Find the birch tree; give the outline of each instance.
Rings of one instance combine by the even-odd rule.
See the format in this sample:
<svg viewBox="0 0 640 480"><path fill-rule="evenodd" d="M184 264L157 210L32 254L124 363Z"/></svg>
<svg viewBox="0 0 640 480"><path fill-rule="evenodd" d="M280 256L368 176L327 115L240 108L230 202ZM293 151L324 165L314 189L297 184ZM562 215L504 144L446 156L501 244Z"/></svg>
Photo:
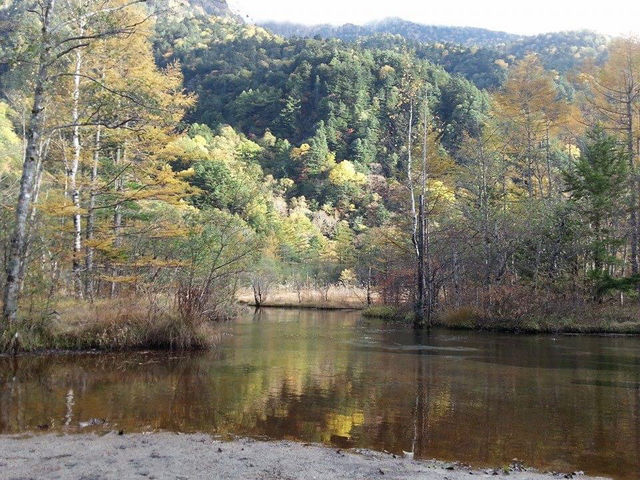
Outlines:
<svg viewBox="0 0 640 480"><path fill-rule="evenodd" d="M74 129L82 126L78 118L72 118L70 122L48 123L47 108L51 105L49 101L59 82L68 76L67 67L75 58L76 66L82 58L77 55L97 42L112 37L132 35L146 19L138 20L130 24L126 23L126 12L145 0L99 0L84 4L90 7L84 17L92 27L90 32L77 31L72 28L73 3L62 0L37 0L29 3L23 14L33 22L29 25L38 32L33 38L33 52L30 64L34 65L33 72L32 110L27 124L25 155L18 199L15 210L15 224L11 236L6 268L6 280L3 295L3 329L17 321L20 284L20 269L24 258L27 241L28 217L33 204L38 168L43 159L41 145L43 138L58 130ZM97 111L84 123L88 125L101 123ZM74 78L80 77L80 72L74 72Z"/></svg>

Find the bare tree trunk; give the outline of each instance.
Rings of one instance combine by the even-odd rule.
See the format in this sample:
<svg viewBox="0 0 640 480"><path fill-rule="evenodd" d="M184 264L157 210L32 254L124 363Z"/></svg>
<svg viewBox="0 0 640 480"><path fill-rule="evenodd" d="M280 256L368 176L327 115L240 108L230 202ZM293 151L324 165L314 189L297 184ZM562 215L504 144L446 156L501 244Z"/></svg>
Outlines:
<svg viewBox="0 0 640 480"><path fill-rule="evenodd" d="M93 300L94 296L95 286L93 274L94 266L94 248L91 243L94 237L95 225L95 209L97 190L97 185L99 158L101 146L101 128L97 127L95 138L95 147L93 159L93 163L90 178L91 186L86 225L86 249L85 268L86 272L85 287L85 293L88 298Z"/></svg>
<svg viewBox="0 0 640 480"><path fill-rule="evenodd" d="M20 266L25 249L27 238L27 225L36 181L40 152L39 148L44 129L45 97L45 84L48 78L49 56L51 50L50 35L50 25L52 12L55 7L55 0L45 0L43 4L40 39L42 47L39 57L39 65L35 80L34 100L28 128L26 153L20 184L20 191L16 207L15 226L10 241L10 247L6 270L6 280L3 298L3 329L9 327L17 320L20 282Z"/></svg>
<svg viewBox="0 0 640 480"><path fill-rule="evenodd" d="M485 290L485 299L489 298L490 305L490 296L491 274L493 266L491 262L491 244L489 234L489 209L488 186L488 174L489 176L487 161L488 161L484 146L482 143L480 152L481 158L481 174L480 197L480 206L482 218L482 231L483 241L484 263L484 282L483 287ZM483 302L482 308L486 310L487 305Z"/></svg>
<svg viewBox="0 0 640 480"><path fill-rule="evenodd" d="M418 229L417 243L418 255L417 262L418 266L417 271L417 291L416 316L414 322L414 328L420 329L429 326L431 309L430 306L430 296L428 292L427 280L430 276L426 260L426 236L425 199L424 195L419 195Z"/></svg>
<svg viewBox="0 0 640 480"><path fill-rule="evenodd" d="M546 125L545 138L545 148L546 162L548 181L548 198L551 199L553 195L553 185L552 174L551 161L550 138L550 126L548 121Z"/></svg>
<svg viewBox="0 0 640 480"><path fill-rule="evenodd" d="M72 272L74 292L77 297L82 297L82 283L81 278L82 270L81 263L82 239L81 206L80 192L77 178L81 156L81 143L80 138L79 115L80 79L83 58L81 49L77 49L75 53L76 59L74 77L72 120L73 128L72 141L74 152L71 165L68 173L71 198L74 207L73 220L73 249ZM84 25L81 24L79 34L84 35Z"/></svg>
<svg viewBox="0 0 640 480"><path fill-rule="evenodd" d="M426 289L424 283L424 263L422 255L423 251L423 245L424 233L421 220L423 217L417 212L415 190L413 180L412 162L413 130L413 99L410 105L407 148L408 146L408 156L407 171L411 201L411 211L413 222L412 241L414 246L417 266L416 271L416 288L414 328L424 328L425 294ZM420 194L420 206L423 208L424 197Z"/></svg>
<svg viewBox="0 0 640 480"><path fill-rule="evenodd" d="M412 161L412 152L413 144L412 140L413 132L412 128L413 120L413 99L410 105L407 148L408 149L407 172L411 201L411 212L413 220L413 230L412 235L416 256L419 254L416 242L416 238L418 227L418 219L416 207L415 189L413 184Z"/></svg>
<svg viewBox="0 0 640 480"><path fill-rule="evenodd" d="M254 295L255 308L259 308L266 302L268 295L268 288L267 281L264 282L260 279L256 279L252 282L252 286Z"/></svg>
<svg viewBox="0 0 640 480"><path fill-rule="evenodd" d="M417 218L418 227L417 238L414 234L414 242L417 252L418 272L417 276L418 296L416 307L416 315L414 323L414 328L430 327L433 308L434 291L430 260L430 249L429 226L427 211L428 179L428 145L429 121L428 96L425 94L425 100L423 124L423 135L421 181L421 194L419 198L419 210Z"/></svg>
<svg viewBox="0 0 640 480"><path fill-rule="evenodd" d="M32 207L29 215L29 219L27 225L27 235L25 243L25 248L20 260L19 287L19 291L22 293L24 289L28 260L30 254L29 250L32 242L33 234L33 228L37 213L36 206L39 195L44 167L42 159L44 159L46 147L41 147L40 149L39 160L36 171L36 178L34 186L32 201Z"/></svg>
<svg viewBox="0 0 640 480"><path fill-rule="evenodd" d="M526 175L527 189L529 198L532 198L534 194L533 189L533 170L532 147L532 141L530 129L528 125L527 130L527 137L526 158L527 166Z"/></svg>
<svg viewBox="0 0 640 480"><path fill-rule="evenodd" d="M122 242L121 236L122 218L122 213L121 198L116 198L116 205L114 209L113 225L114 235L114 246L117 248L121 246ZM116 195L118 195L124 190L124 182L121 175L115 182ZM116 151L116 156L115 163L116 167L122 164L123 148L118 147ZM110 295L114 299L117 289L117 283L113 280L111 283ZM112 276L115 277L118 275L118 270L115 266L112 271ZM124 176L124 173L120 174Z"/></svg>
<svg viewBox="0 0 640 480"><path fill-rule="evenodd" d="M421 254L424 265L424 269L426 293L426 326L431 328L432 322L432 316L435 304L435 296L434 279L431 264L431 242L429 218L428 214L429 204L429 189L428 185L429 175L428 164L429 144L429 131L430 123L429 119L428 92L425 95L425 102L423 124L423 146L422 169L422 192L423 202L421 217L422 239L423 250Z"/></svg>
<svg viewBox="0 0 640 480"><path fill-rule="evenodd" d="M455 294L454 303L455 307L458 308L460 305L460 277L458 252L456 248L453 253L453 276L454 296Z"/></svg>
<svg viewBox="0 0 640 480"><path fill-rule="evenodd" d="M422 175L422 210L421 214L422 244L422 250L421 255L424 265L424 269L426 293L426 326L430 328L432 325L432 316L435 304L436 294L434 286L434 278L431 266L431 240L429 219L428 212L429 205L428 170L428 128L427 107L425 107L425 113L424 124L425 122L424 137Z"/></svg>
<svg viewBox="0 0 640 480"><path fill-rule="evenodd" d="M631 251L630 255L632 275L636 275L639 273L638 256L638 242L639 238L638 219L638 181L635 162L634 136L633 111L632 100L626 102L627 114L627 125L626 123L627 145L631 177L630 200Z"/></svg>

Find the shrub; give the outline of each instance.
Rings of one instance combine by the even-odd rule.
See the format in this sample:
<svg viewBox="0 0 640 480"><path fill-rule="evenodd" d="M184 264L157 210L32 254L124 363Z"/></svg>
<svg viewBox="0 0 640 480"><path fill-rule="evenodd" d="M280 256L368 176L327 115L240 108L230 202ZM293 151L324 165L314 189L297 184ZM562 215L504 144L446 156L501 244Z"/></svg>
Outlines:
<svg viewBox="0 0 640 480"><path fill-rule="evenodd" d="M369 307L363 311L363 316L371 318L377 318L385 320L396 320L402 317L400 310L396 307L385 305L375 305Z"/></svg>

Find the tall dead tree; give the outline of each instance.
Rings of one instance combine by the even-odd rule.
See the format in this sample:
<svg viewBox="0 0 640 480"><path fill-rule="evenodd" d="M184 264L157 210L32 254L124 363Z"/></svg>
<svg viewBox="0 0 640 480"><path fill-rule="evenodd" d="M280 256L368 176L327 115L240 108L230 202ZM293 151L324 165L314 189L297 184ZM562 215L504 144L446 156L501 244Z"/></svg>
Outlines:
<svg viewBox="0 0 640 480"><path fill-rule="evenodd" d="M422 233L420 218L417 208L416 197L413 174L413 157L412 153L413 145L413 132L414 102L412 98L410 104L407 144L408 155L407 156L407 174L410 193L412 222L412 243L413 243L417 266L416 271L416 291L414 319L414 327L421 328L424 324L424 315L425 295L426 291L424 283L424 265L421 254L422 246L420 240ZM423 196L420 196L421 201Z"/></svg>
<svg viewBox="0 0 640 480"><path fill-rule="evenodd" d="M430 244L428 214L428 160L429 120L428 95L425 95L423 126L422 162L420 177L420 192L416 200L416 189L414 185L412 147L413 149L413 122L414 106L412 101L410 107L408 135L408 166L407 170L410 190L413 222L412 242L414 247L416 262L416 300L415 305L414 328L419 329L431 326L433 309L433 285L430 264Z"/></svg>
<svg viewBox="0 0 640 480"><path fill-rule="evenodd" d="M425 315L424 321L426 326L430 327L432 323L432 316L434 305L434 285L431 267L431 244L429 218L429 190L428 186L429 174L428 156L429 154L429 133L430 123L429 119L428 90L425 92L423 124L423 141L421 183L421 192L419 216L420 226L420 263L422 267L422 287L424 291L425 301L424 307Z"/></svg>

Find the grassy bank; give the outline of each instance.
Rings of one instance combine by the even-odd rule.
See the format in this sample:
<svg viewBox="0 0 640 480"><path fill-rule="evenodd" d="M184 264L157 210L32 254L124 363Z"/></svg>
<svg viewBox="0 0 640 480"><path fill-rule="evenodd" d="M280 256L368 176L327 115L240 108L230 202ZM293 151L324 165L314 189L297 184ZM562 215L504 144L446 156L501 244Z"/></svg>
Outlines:
<svg viewBox="0 0 640 480"><path fill-rule="evenodd" d="M166 350L198 350L210 348L218 342L221 327L212 322L199 319L184 319L166 302L149 301L138 298L126 298L127 299L102 300L92 303L78 300L60 301L44 315L35 315L18 322L0 336L0 352L32 352L52 350L88 350L115 351L145 349Z"/></svg>
<svg viewBox="0 0 640 480"><path fill-rule="evenodd" d="M60 301L44 315L34 315L19 322L0 335L0 352L32 352L56 350L96 350L100 351L149 350L200 350L210 348L218 343L223 328L218 323L204 319L187 319L176 312L170 300L132 298L101 300L93 303L75 300ZM640 320L635 303L627 306L595 304L570 308L558 308L556 312L533 313L511 318L504 315L490 314L471 307L445 308L434 315L434 326L456 329L524 333L621 334L640 334ZM410 306L374 305L366 308L366 291L341 287L332 287L326 295L309 289L298 297L298 292L284 289L274 291L262 306L269 307L304 309L360 309L366 317L411 323L414 314ZM251 305L254 299L250 291L241 292L239 302Z"/></svg>
<svg viewBox="0 0 640 480"><path fill-rule="evenodd" d="M549 333L594 334L640 334L640 320L637 306L618 307L595 305L585 306L570 311L565 311L559 314L531 315L526 318L502 318L485 313L470 307L450 308L434 313L434 326L467 330L477 330L532 334ZM370 318L377 318L389 321L400 321L409 323L413 322L414 314L409 307L400 307L385 305L375 305L364 310L363 315Z"/></svg>
<svg viewBox="0 0 640 480"><path fill-rule="evenodd" d="M332 286L325 290L307 288L297 289L286 286L280 286L269 292L266 299L260 306L265 307L292 308L338 310L347 309L352 310L366 308L367 293L365 289L356 287ZM241 303L255 307L253 291L249 289L244 289L239 292L238 298Z"/></svg>

